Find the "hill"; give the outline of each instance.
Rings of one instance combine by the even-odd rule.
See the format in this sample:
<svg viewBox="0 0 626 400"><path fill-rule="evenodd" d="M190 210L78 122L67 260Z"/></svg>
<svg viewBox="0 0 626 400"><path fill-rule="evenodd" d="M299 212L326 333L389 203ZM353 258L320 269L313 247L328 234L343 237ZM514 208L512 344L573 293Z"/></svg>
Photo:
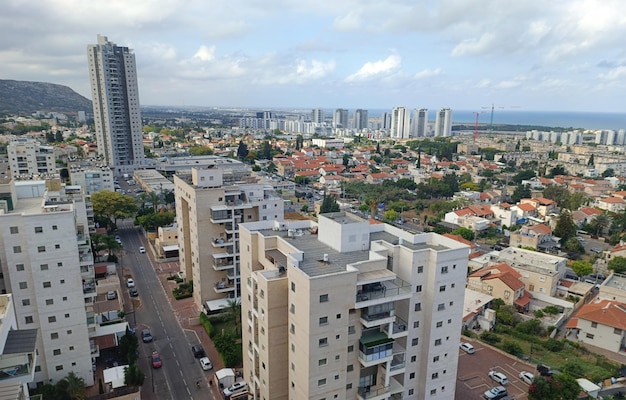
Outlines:
<svg viewBox="0 0 626 400"><path fill-rule="evenodd" d="M7 80L0 80L0 114L19 113L30 113L38 111L73 113L80 111L92 112L92 102L67 86L43 82L38 82Z"/></svg>

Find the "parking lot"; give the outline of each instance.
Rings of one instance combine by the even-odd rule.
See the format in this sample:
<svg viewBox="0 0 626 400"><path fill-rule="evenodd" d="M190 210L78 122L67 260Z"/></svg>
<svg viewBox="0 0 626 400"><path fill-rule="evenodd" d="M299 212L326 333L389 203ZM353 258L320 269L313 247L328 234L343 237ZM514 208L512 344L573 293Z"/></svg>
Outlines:
<svg viewBox="0 0 626 400"><path fill-rule="evenodd" d="M468 354L463 351L459 350L459 360L455 400L482 399L484 392L493 387L500 385L492 381L488 374L490 370L494 370L503 373L507 376L509 383L505 386L508 391L508 395L517 400L523 400L527 399L528 385L519 378L520 371L528 371L536 375L536 366L525 362L517 358L498 351L486 346L476 341L466 340L472 343L475 349L475 354Z"/></svg>

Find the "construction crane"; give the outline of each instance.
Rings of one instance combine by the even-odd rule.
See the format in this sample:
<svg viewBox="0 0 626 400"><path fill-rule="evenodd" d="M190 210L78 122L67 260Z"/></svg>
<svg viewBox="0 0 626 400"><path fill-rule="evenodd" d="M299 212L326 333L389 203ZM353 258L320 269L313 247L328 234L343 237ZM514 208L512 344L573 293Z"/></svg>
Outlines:
<svg viewBox="0 0 626 400"><path fill-rule="evenodd" d="M476 117L475 126L473 138L474 142L476 142L478 135L478 125L479 115L483 113L484 112L473 112L473 115L474 113Z"/></svg>
<svg viewBox="0 0 626 400"><path fill-rule="evenodd" d="M493 125L494 109L496 108L500 109L515 108L521 108L518 106L511 106L507 107L501 106L496 106L492 103L491 107L487 106L486 107L482 107L482 109L489 110L490 108L490 115L489 134L491 135L493 131Z"/></svg>

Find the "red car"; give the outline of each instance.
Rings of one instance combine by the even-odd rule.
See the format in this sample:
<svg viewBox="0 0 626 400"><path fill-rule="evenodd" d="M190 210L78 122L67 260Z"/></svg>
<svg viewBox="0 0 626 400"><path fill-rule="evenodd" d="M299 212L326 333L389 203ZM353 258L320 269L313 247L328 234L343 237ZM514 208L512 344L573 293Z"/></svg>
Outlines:
<svg viewBox="0 0 626 400"><path fill-rule="evenodd" d="M152 367L154 368L158 368L162 367L162 361L158 352L154 351L152 354Z"/></svg>

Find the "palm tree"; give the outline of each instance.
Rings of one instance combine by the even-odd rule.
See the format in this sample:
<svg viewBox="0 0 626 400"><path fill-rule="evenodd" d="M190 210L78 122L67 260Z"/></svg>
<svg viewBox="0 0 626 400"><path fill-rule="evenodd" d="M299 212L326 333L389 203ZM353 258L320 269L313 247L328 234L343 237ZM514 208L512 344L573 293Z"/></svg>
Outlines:
<svg viewBox="0 0 626 400"><path fill-rule="evenodd" d="M229 319L233 321L235 325L235 329L237 337L241 337L240 327L241 323L241 303L239 299L229 299L227 303L228 304L227 309L227 315Z"/></svg>
<svg viewBox="0 0 626 400"><path fill-rule="evenodd" d="M74 372L70 372L67 376L63 378L61 382L59 382L63 387L63 389L69 398L73 400L85 400L86 396L85 383L83 378L78 376Z"/></svg>
<svg viewBox="0 0 626 400"><path fill-rule="evenodd" d="M595 218L591 223L596 235L601 235L605 229L609 226L611 222L609 218L606 214L602 214L595 217Z"/></svg>

